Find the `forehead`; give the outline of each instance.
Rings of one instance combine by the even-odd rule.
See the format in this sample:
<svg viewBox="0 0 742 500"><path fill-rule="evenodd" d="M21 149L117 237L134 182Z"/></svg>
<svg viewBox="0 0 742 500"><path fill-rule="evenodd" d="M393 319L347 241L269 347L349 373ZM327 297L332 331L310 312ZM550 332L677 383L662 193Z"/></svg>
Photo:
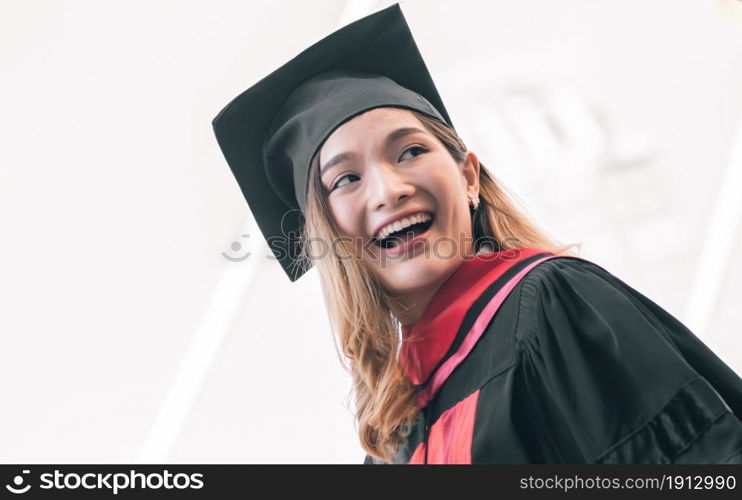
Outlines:
<svg viewBox="0 0 742 500"><path fill-rule="evenodd" d="M374 137L383 138L390 132L401 127L416 127L428 133L423 125L412 112L406 109L387 107L379 107L362 113L341 125L330 134L324 143L320 151L325 153L329 150L345 146L349 147L356 142Z"/></svg>

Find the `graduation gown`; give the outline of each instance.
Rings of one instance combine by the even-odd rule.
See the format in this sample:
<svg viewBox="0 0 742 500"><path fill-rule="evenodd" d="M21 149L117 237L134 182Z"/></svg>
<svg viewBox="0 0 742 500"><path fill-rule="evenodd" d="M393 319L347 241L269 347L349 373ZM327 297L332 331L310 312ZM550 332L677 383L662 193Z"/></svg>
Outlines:
<svg viewBox="0 0 742 500"><path fill-rule="evenodd" d="M742 379L676 318L598 265L579 257L557 256L533 247L482 255L466 261L441 285L417 324L403 327L403 339L413 333L424 336L423 342L404 343L398 359L416 389L416 399L420 412L411 433L390 464L556 463L742 463ZM365 464L386 463L366 455Z"/></svg>

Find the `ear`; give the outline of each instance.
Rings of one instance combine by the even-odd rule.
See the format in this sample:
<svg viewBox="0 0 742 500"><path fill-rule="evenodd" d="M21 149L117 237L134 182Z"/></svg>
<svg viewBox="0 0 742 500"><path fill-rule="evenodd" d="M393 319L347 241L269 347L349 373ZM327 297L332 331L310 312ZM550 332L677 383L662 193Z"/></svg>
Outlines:
<svg viewBox="0 0 742 500"><path fill-rule="evenodd" d="M479 195L480 164L476 155L471 151L466 151L466 159L462 167L462 174L466 184L465 187L468 193L472 193L475 197Z"/></svg>

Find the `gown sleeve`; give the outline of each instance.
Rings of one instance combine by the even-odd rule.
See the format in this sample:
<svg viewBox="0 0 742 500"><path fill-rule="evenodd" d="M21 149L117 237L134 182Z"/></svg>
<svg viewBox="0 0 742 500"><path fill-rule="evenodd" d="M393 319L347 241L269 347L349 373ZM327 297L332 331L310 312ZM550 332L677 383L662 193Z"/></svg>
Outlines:
<svg viewBox="0 0 742 500"><path fill-rule="evenodd" d="M656 304L602 268L588 261L569 258L557 258L538 265L523 279L516 335L520 390L533 436L560 462L575 463L742 463L742 379L683 325Z"/></svg>

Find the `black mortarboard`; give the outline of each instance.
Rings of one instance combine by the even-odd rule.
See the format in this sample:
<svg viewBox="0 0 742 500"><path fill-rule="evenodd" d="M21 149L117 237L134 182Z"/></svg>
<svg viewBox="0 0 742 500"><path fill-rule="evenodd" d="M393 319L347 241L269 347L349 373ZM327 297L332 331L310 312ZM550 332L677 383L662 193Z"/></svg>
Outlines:
<svg viewBox="0 0 742 500"><path fill-rule="evenodd" d="M219 145L268 244L292 282L308 271L297 259L300 254L309 166L311 159L327 137L340 125L354 116L375 107L388 106L414 109L448 124L452 124L398 4L395 4L341 28L308 48L232 100L213 120L213 126Z"/></svg>

